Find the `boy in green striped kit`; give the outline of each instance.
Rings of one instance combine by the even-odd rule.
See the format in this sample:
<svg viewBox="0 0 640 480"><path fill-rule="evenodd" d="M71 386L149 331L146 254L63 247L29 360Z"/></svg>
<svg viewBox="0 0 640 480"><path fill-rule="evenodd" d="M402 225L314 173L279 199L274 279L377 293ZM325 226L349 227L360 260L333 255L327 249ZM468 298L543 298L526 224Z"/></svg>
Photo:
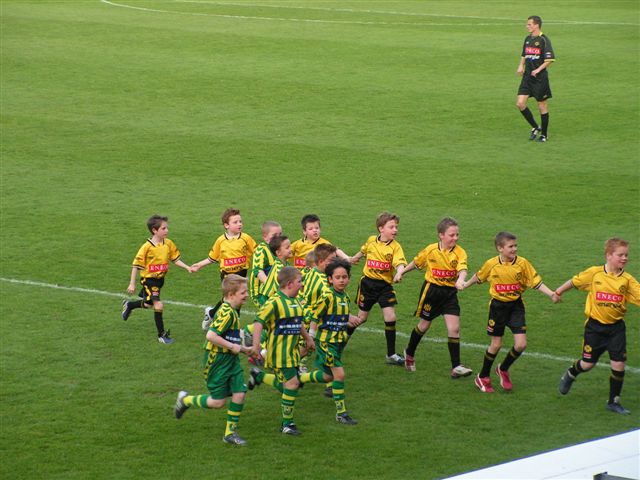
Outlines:
<svg viewBox="0 0 640 480"><path fill-rule="evenodd" d="M222 281L223 303L217 311L214 319L207 332L204 359L204 376L210 394L190 395L185 391L180 391L177 398L174 412L177 419L180 419L188 408L193 407L206 409L221 408L227 404L227 397L232 396L228 406L226 427L223 439L225 443L242 446L246 445L246 441L237 434L237 427L242 410L247 387L238 355L251 353L251 348L242 346L238 310L248 298L247 280L236 274L229 274Z"/></svg>
<svg viewBox="0 0 640 480"><path fill-rule="evenodd" d="M354 425L358 422L349 416L345 404L344 384L345 374L341 356L348 339L347 327L352 325L349 305L350 300L345 290L349 283L351 265L346 260L335 258L326 266L325 273L330 287L327 292L316 305L312 313L310 328L310 335L315 338L316 349L315 370L309 373L301 375L301 382L332 382L333 397L336 407L336 421L341 424ZM354 321L359 317L353 316Z"/></svg>
<svg viewBox="0 0 640 480"><path fill-rule="evenodd" d="M294 267L284 266L277 275L277 282L279 287L276 292L269 297L256 316L253 334L253 355L257 356L260 351L260 339L263 328L267 334L267 354L265 358L265 368L273 368L274 374L266 374L255 368L251 368L251 377L249 381L249 389L253 389L257 385L264 383L271 385L281 392L281 405L282 415L281 432L288 435L301 435L294 422L294 407L301 381L298 376L298 369L300 362L300 354L298 346L298 340L301 335L305 338L308 348L313 348L313 340L306 331L303 325L304 311L297 297L302 285L300 272Z"/></svg>

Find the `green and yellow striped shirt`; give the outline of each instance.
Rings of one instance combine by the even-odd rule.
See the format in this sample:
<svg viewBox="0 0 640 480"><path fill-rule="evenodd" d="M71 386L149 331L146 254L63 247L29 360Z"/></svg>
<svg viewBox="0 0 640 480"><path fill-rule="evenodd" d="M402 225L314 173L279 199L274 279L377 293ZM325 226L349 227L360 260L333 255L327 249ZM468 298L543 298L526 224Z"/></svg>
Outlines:
<svg viewBox="0 0 640 480"><path fill-rule="evenodd" d="M318 327L316 337L317 341L331 343L342 343L346 342L348 338L347 329L347 324L349 320L350 306L350 298L346 292L340 293L329 286L327 294L323 296L313 310L312 319L318 323Z"/></svg>
<svg viewBox="0 0 640 480"><path fill-rule="evenodd" d="M270 368L295 368L299 367L300 357L298 346L304 313L303 308L297 298L288 297L278 289L276 293L267 300L256 316L255 322L259 322L267 333L265 367Z"/></svg>

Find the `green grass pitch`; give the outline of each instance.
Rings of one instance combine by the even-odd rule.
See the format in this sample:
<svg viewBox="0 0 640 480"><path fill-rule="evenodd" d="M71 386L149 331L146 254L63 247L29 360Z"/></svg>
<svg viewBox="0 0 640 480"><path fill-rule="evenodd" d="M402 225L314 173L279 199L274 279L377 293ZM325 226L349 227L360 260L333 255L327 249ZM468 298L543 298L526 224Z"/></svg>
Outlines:
<svg viewBox="0 0 640 480"><path fill-rule="evenodd" d="M580 378L567 398L556 393L558 378L580 351L585 294L571 290L557 306L538 292L526 292L529 351L512 368L513 394L481 395L470 378L451 381L443 322L438 319L417 351L415 375L384 364L384 339L379 309L353 338L345 355L347 405L360 425L346 428L333 422L334 407L317 386L307 386L298 397L295 416L304 436L290 439L278 433L278 396L266 387L249 393L239 428L250 445L242 450L221 443L225 411L188 411L179 423L171 414L178 390L205 393L201 373L201 307L220 297L216 266L192 275L174 267L162 295L173 302L166 307L165 320L177 342L169 347L156 343L151 313L136 311L126 324L118 316L134 253L147 236L144 222L153 212L170 216L170 234L188 264L203 259L221 228L219 216L228 205L241 208L246 231L258 239L261 221L277 219L292 238L300 236L299 217L312 211L322 218L323 235L352 255L374 230L377 213L388 209L401 215L399 239L409 259L435 238L435 223L446 214L457 218L472 272L494 253L492 238L498 230L516 232L521 250L552 288L584 268L602 262L603 240L616 234L632 241L628 271L640 278L640 186L638 111L639 5L634 1L543 1L536 3L496 1L210 1L128 0L22 1L0 0L1 108L0 453L2 478L415 478L439 478L640 427L639 310L632 305L627 316L629 361L622 402L633 414L624 418L605 411L609 372L606 363ZM527 15L541 15L558 59L551 69L550 131L547 145L527 141L528 127L515 108L516 73ZM461 294L463 362L478 371L486 344L487 287L478 285ZM398 350L403 349L416 320L412 316L423 276L414 271L398 287ZM361 267L355 268L350 292L353 298ZM508 333L500 359L512 340ZM241 321L252 321L247 307Z"/></svg>

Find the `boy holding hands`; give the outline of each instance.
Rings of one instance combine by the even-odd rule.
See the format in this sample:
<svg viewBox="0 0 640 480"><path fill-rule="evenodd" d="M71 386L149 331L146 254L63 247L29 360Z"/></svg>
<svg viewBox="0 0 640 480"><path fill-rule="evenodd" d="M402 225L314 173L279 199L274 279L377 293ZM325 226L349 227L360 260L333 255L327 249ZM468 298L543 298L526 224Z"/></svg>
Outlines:
<svg viewBox="0 0 640 480"><path fill-rule="evenodd" d="M249 354L252 349L241 345L239 316L237 311L244 303L248 297L247 282L245 278L235 274L229 274L222 281L223 302L207 332L204 361L204 373L209 394L197 395L190 395L185 391L180 391L176 400L175 411L176 418L180 419L188 408L193 407L208 409L216 409L224 407L227 403L226 397L232 396L228 406L226 427L223 439L225 443L242 446L246 445L246 441L238 435L237 430L240 415L243 409L244 400L247 389L242 368L238 357L240 353Z"/></svg>
<svg viewBox="0 0 640 480"><path fill-rule="evenodd" d="M160 298L160 291L164 284L164 279L168 271L170 261L192 274L193 270L180 259L180 252L174 243L168 238L168 217L158 215L154 215L147 220L147 226L152 235L139 249L134 259L127 291L130 295L134 293L138 271L140 271L142 290L138 293L142 300L131 301L124 299L122 305L122 318L125 322L135 308L154 308L154 318L157 329L159 343L170 344L175 341L170 337L169 331L164 329L163 316L163 304Z"/></svg>
<svg viewBox="0 0 640 480"><path fill-rule="evenodd" d="M473 371L460 363L460 308L457 296L457 290L462 288L467 275L467 253L457 243L459 236L459 227L456 220L447 216L437 224L437 230L439 241L429 245L422 250L404 270L397 280L400 281L403 275L415 268L425 270L425 279L420 293L418 305L415 315L420 320L412 332L408 345L405 351L405 368L411 372L416 371L414 354L422 338L430 328L433 318L443 315L448 334L448 347L451 363L451 378L467 377Z"/></svg>
<svg viewBox="0 0 640 480"><path fill-rule="evenodd" d="M366 263L363 269L363 276L360 281L357 294L357 300L359 308L358 321L348 329L349 336L353 333L356 327L367 321L369 313L374 304L378 303L381 307L385 325L385 335L387 346L386 364L404 366L405 359L396 353L396 316L395 307L397 300L392 284L400 280L407 263L403 250L399 243L395 240L398 230L399 216L388 212L383 212L376 218L376 224L379 234L370 236L360 250L352 258L351 263L356 264L362 257L366 257Z"/></svg>
<svg viewBox="0 0 640 480"><path fill-rule="evenodd" d="M265 374L256 368L252 368L249 383L249 389L266 382L281 392L281 403L282 419L280 431L285 434L297 436L301 434L294 423L294 407L300 384L298 369L300 362L300 354L298 346L299 337L303 336L309 349L313 348L313 340L303 326L304 310L297 297L302 285L300 272L293 267L285 266L280 271L277 277L279 288L275 294L268 298L256 316L254 323L252 355L257 356L260 352L260 339L262 331L267 331L265 367L273 369L274 374Z"/></svg>
<svg viewBox="0 0 640 480"><path fill-rule="evenodd" d="M628 258L628 241L615 237L607 240L605 244L605 265L592 267L576 275L556 289L555 293L559 296L573 288L588 291L585 309L587 319L585 323L582 358L576 361L561 377L559 388L561 394L566 395L579 374L591 370L605 350L609 353L611 368L609 397L606 408L612 412L627 415L631 413L619 403L624 380L626 356L626 329L624 318L627 302L640 306L640 285L634 277L624 271Z"/></svg>
<svg viewBox="0 0 640 480"><path fill-rule="evenodd" d="M517 255L517 237L510 232L499 232L495 238L495 245L499 255L486 261L478 272L468 281L463 283L462 290L474 284L489 281L491 299L487 329L487 333L491 338L491 343L484 355L483 367L475 379L475 384L481 392L490 393L494 391L491 382L490 374L493 363L501 347L505 328L509 327L514 337L514 345L506 356L502 363L498 365L495 371L499 378L501 387L507 392L513 389L508 370L521 355L526 347L526 333L525 310L522 295L527 288L533 288L545 294L556 304L560 298L546 286L529 261Z"/></svg>
<svg viewBox="0 0 640 480"><path fill-rule="evenodd" d="M262 233L263 241L259 243L253 253L251 264L251 268L249 276L249 288L251 298L255 305L259 307L259 295L261 287L266 281L272 266L275 261L274 254L269 247L269 242L276 236L282 236L282 228L279 223L272 221L267 221L262 224Z"/></svg>

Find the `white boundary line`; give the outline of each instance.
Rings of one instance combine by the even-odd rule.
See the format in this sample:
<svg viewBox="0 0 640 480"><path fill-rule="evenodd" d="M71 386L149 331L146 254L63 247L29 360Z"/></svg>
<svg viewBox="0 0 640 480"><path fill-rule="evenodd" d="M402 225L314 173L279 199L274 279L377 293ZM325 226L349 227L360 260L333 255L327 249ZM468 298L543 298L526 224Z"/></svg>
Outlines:
<svg viewBox="0 0 640 480"><path fill-rule="evenodd" d="M93 289L78 287L72 287L29 280L24 280L0 277L0 281L8 283L69 291L83 293L121 298L127 297L124 293L117 293ZM558 362L569 363L573 362L575 358L557 356L545 353L525 351L523 356ZM178 301L167 300L163 300L164 304L174 305L189 308L203 309L209 305L201 305ZM462 347L485 351L486 345L471 343L461 342ZM357 331L376 334L384 334L384 330L362 326ZM434 343L446 343L447 339L429 336L424 340ZM640 368L627 365L626 370L632 373L640 373ZM599 362L596 366L605 368L609 368L609 364L605 362ZM396 332L399 337L409 338L409 334L402 332ZM255 311L244 310L241 312L250 315L254 315Z"/></svg>
<svg viewBox="0 0 640 480"><path fill-rule="evenodd" d="M109 0L100 0L100 2L113 6L147 12L158 13L166 13L179 15L213 17L246 20L257 20L325 24L366 25L394 25L417 26L458 26L462 27L523 25L523 20L498 17L465 16L441 14L431 14L391 11L385 11L332 8L249 4L242 4L204 1L200 0L175 0L176 3L192 3L223 6L236 6L258 8L268 8L286 10L298 10L321 11L374 14L382 14L400 16L406 16L440 18L453 18L473 20L490 20L514 22L515 23L439 23L362 21L308 19L259 16L188 12L142 7L113 2ZM545 21L545 24L568 25L599 25L622 26L636 26L640 24L630 23L600 22L560 20L556 21Z"/></svg>

